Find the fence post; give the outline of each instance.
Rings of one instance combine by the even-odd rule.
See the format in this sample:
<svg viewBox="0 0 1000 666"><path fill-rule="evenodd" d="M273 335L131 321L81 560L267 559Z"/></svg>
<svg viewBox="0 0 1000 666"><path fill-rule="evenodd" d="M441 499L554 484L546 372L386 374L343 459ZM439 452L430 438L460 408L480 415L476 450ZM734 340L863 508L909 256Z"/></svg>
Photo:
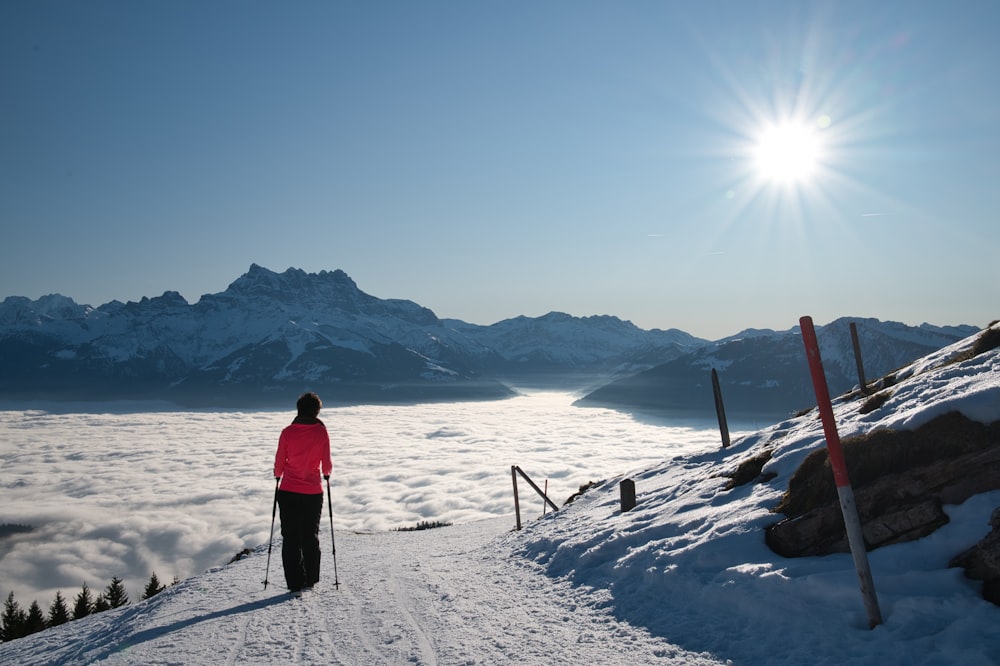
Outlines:
<svg viewBox="0 0 1000 666"><path fill-rule="evenodd" d="M546 493L541 490L521 468L515 465L512 469L512 474L515 472L521 475L524 479L538 495L542 497L545 502L555 511L558 511L558 507L548 498Z"/></svg>
<svg viewBox="0 0 1000 666"><path fill-rule="evenodd" d="M837 489L850 548L859 580L861 590L868 616L870 629L882 623L882 619L867 557L862 529L850 482L833 412L814 327L811 317L805 316L800 319L800 328L806 351L819 410L826 439L829 458Z"/></svg>
<svg viewBox="0 0 1000 666"><path fill-rule="evenodd" d="M625 479L620 482L621 510L623 513L628 511L636 506L636 502L635 485L633 479Z"/></svg>
<svg viewBox="0 0 1000 666"><path fill-rule="evenodd" d="M516 528L519 532L522 529L519 505L519 500L516 473L516 466L512 465L511 470L513 488L516 519Z"/></svg>
<svg viewBox="0 0 1000 666"><path fill-rule="evenodd" d="M860 389L863 395L868 395L870 392L867 385L863 364L859 340L856 323L851 322L849 326L851 335L859 382Z"/></svg>
<svg viewBox="0 0 1000 666"><path fill-rule="evenodd" d="M730 445L730 437L718 375L716 370L713 367L711 374L715 404L719 425L722 441L722 447L725 448Z"/></svg>

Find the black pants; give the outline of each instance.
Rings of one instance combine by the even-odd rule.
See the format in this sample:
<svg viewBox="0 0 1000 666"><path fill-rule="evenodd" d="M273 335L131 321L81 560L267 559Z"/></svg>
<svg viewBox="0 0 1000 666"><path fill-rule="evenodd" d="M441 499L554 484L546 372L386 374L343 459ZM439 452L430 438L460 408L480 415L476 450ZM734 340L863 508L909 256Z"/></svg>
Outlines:
<svg viewBox="0 0 1000 666"><path fill-rule="evenodd" d="M279 490L278 497L281 524L283 568L288 589L294 592L313 585L319 581L320 563L319 528L322 515L323 494L302 494Z"/></svg>

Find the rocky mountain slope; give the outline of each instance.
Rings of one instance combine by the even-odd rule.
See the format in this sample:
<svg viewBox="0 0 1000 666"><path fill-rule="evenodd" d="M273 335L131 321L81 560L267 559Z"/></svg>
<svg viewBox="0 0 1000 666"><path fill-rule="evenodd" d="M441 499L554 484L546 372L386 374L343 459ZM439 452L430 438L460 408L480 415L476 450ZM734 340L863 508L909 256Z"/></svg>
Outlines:
<svg viewBox="0 0 1000 666"><path fill-rule="evenodd" d="M712 368L717 371L727 414L749 416L771 416L779 418L815 404L801 337L797 326L786 331L752 330L699 347L687 354L631 376L616 380L590 393L580 400L580 404L666 412L715 414L711 378ZM918 327L872 319L853 319L843 318L817 328L830 390L835 395L858 385L859 381L850 330L850 323L856 323L866 379L879 377L918 358L975 333L977 328L969 326L942 327L925 324Z"/></svg>
<svg viewBox="0 0 1000 666"><path fill-rule="evenodd" d="M255 264L221 293L205 295L192 305L175 291L129 303L114 301L95 308L56 294L35 300L11 295L0 304L0 398L70 400L159 399L194 406L282 406L302 390L314 390L343 404L508 398L517 386L541 386L580 391L610 385L588 394L585 402L629 409L664 408L687 412L711 412L713 403L706 379L712 366L722 373L727 401L734 412L783 413L808 404L807 373L796 331L750 331L713 343L678 330L645 330L611 315L576 317L556 312L539 317L517 317L486 326L439 318L432 311L409 300L377 298L362 291L343 270L310 274L293 267L279 274ZM865 358L873 376L975 332L974 327L917 327L861 319ZM845 319L820 328L820 336L831 357L831 389L850 387L853 364Z"/></svg>
<svg viewBox="0 0 1000 666"><path fill-rule="evenodd" d="M520 318L484 327L438 318L432 311L408 300L378 298L365 293L341 270L311 274L292 268L280 274L256 265L221 293L205 295L194 305L175 292L127 303L115 301L94 308L55 294L35 300L10 296L0 303L0 396L12 399L163 399L190 405L245 406L287 403L289 396L310 388L341 402L376 402L491 399L513 396L513 391L496 378L544 372L585 376L606 371L634 356L653 352L670 359L686 347L706 342L680 332L644 331L615 317L577 318L555 313L536 319Z"/></svg>

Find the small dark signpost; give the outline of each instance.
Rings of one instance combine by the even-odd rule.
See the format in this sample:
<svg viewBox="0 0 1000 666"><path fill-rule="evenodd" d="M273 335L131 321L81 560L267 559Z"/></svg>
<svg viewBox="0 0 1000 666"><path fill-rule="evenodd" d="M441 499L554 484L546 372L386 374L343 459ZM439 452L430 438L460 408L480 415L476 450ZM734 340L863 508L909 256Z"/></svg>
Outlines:
<svg viewBox="0 0 1000 666"><path fill-rule="evenodd" d="M730 435L727 422L717 371L713 368L711 372L711 376L717 414L722 441L723 448L730 446Z"/></svg>
<svg viewBox="0 0 1000 666"><path fill-rule="evenodd" d="M863 364L856 323L850 322L850 329L859 382L859 386L862 393L867 396L870 392L867 385Z"/></svg>
<svg viewBox="0 0 1000 666"><path fill-rule="evenodd" d="M625 479L620 482L621 510L623 513L628 511L635 507L636 505L635 482L631 479Z"/></svg>

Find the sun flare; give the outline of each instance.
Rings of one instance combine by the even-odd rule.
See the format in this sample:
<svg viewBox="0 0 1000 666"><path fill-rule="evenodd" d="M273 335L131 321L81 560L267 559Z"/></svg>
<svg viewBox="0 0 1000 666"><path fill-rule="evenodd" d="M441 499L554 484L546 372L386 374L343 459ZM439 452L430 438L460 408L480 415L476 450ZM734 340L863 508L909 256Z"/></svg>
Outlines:
<svg viewBox="0 0 1000 666"><path fill-rule="evenodd" d="M806 124L791 122L772 126L762 132L756 143L754 154L756 171L764 180L788 183L798 183L806 181L816 172L821 160L821 147L818 132Z"/></svg>

